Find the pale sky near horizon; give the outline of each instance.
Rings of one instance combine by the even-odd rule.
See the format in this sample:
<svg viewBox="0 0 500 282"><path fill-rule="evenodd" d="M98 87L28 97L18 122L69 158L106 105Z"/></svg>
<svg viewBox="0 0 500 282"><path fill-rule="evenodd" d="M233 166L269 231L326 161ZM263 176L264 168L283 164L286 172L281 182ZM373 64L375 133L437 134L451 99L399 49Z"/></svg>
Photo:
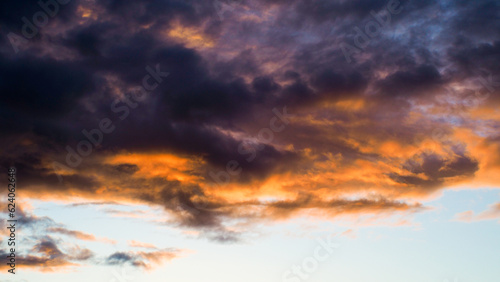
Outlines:
<svg viewBox="0 0 500 282"><path fill-rule="evenodd" d="M469 222L457 220L457 215L466 211L480 213L496 202L500 196L496 189L478 189L473 191L467 190L452 190L437 198L425 203L433 209L415 215L390 217L380 216L373 218L326 221L303 218L258 227L250 231L244 243L224 244L212 242L155 220L162 220L161 212L144 206L121 206L115 205L71 207L64 203L30 201L31 207L40 217L46 216L72 230L77 230L103 238L113 238L117 243L80 241L98 255L94 258L96 266L88 267L69 267L63 272L47 272L42 275L35 271L21 267L14 281L21 279L44 282L83 281L109 282L114 281L182 281L319 281L374 281L443 282L447 281L468 282L496 281L500 274L500 270L497 266L500 258L500 243L497 236L500 232L499 219ZM105 254L116 252L127 246L130 241L143 242L161 249L174 247L184 249L183 254L155 269L144 272L129 266L104 266ZM283 274L295 265L301 266L308 257L314 257L314 250L319 246L318 239L326 240L331 235L338 248L323 261L319 262L316 270L304 273L309 276L304 280L293 274L287 276L290 280L283 279ZM19 251L25 252L24 246L29 246L28 239L23 236L31 232L22 229ZM136 251L147 251L152 249L138 247ZM63 234L52 238L57 241L57 237L67 240ZM118 210L131 213L116 214ZM192 271L193 265L197 265L197 271Z"/></svg>

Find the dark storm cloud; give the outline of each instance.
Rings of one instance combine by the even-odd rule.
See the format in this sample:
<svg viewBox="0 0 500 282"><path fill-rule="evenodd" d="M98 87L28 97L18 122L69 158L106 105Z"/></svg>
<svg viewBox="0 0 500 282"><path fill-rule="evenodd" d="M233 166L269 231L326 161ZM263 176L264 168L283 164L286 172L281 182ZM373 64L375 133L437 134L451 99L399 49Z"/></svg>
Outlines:
<svg viewBox="0 0 500 282"><path fill-rule="evenodd" d="M68 32L68 34L64 40L66 45L71 48L76 49L82 56L91 57L97 57L102 58L101 50L106 41L105 37L110 34L113 29L117 27L112 24L106 22L104 23L99 23L93 24L87 27L81 28L76 28Z"/></svg>
<svg viewBox="0 0 500 282"><path fill-rule="evenodd" d="M471 177L479 169L478 165L478 161L460 152L456 152L454 156L448 159L442 156L436 154L422 153L421 155L415 156L404 164L403 163L403 168L415 175L404 176L393 173L389 176L398 182L409 184L427 189L435 189L447 179L445 178L456 177ZM420 174L421 176L416 176Z"/></svg>
<svg viewBox="0 0 500 282"><path fill-rule="evenodd" d="M366 78L362 74L358 72L344 74L336 72L332 69L328 69L317 73L311 78L312 85L320 92L325 94L326 96L334 98L353 96L360 92L364 88L367 86L368 82Z"/></svg>
<svg viewBox="0 0 500 282"><path fill-rule="evenodd" d="M171 132L158 141L169 144L166 136L181 136L189 131L200 131L196 135L204 138L209 131L203 129L204 123L218 124L239 118L245 118L250 111L264 100L272 99L269 94L278 90L281 86L273 81L272 77L263 78L256 75L251 88L240 79L235 78L228 81L219 81L210 76L201 58L195 51L178 46L163 47L153 35L143 31L128 35L118 24L111 22L101 22L70 30L67 37L68 47L77 49L83 56L92 56L79 62L109 74L117 74L129 85L139 84L144 72L144 66L150 63L159 63L164 69L171 70L171 75L164 84L160 85L162 90L157 107L157 116L153 116L150 120L162 120L151 132L136 135L149 136L154 131L169 129L171 120L179 120L189 122L181 132ZM34 84L32 90L25 92L33 95L26 98L38 103L48 101L47 110L42 105L37 112L55 114L77 108L77 100L91 89L92 84L86 73L79 74L71 69L61 69L61 76L56 72L46 72L42 68L39 72L54 74L55 78L71 74L71 77L64 79L70 88L60 85L47 88L46 79L33 73L44 85ZM118 14L142 11L144 18L153 19L162 10L182 17L195 14L190 2L186 4L176 1L159 2L151 1L123 2L108 1L102 4L106 12ZM345 75L332 68L313 76L311 84L319 91L334 95L359 91L367 84L367 78L356 72ZM315 98L307 81L298 81L284 87L278 103L300 103ZM415 74L405 71L394 74L386 84L394 87L404 84L408 81L421 85L428 81L421 81L427 78L431 79L432 73L420 72L418 68ZM382 5L382 0L379 4L362 5L352 4L339 10L351 12L357 7L368 11ZM24 70L16 72L9 68L13 87L22 81L16 80ZM246 57L233 60L234 68L251 63ZM181 138L173 148L186 143L186 138ZM36 62L25 61L22 65L35 66ZM47 65L46 69L57 70L57 66ZM53 96L65 93L63 100ZM207 149L201 150L193 150L194 152L207 153ZM143 17L139 16L131 18L138 21ZM216 152L208 155L217 155L223 152ZM30 107L23 104L17 107ZM41 128L50 127L48 123ZM72 77L82 79L76 81ZM40 89L47 89L46 93Z"/></svg>
<svg viewBox="0 0 500 282"><path fill-rule="evenodd" d="M121 164L113 166L113 169L117 170L116 171L128 174L132 174L138 171L140 169L136 166L138 165L130 164Z"/></svg>
<svg viewBox="0 0 500 282"><path fill-rule="evenodd" d="M214 119L227 119L235 117L250 107L254 102L254 100L246 85L240 80L236 80L227 84L214 81L207 80L186 89L177 95L172 99L167 99L171 97L166 96L165 104L174 119L206 120L211 118Z"/></svg>
<svg viewBox="0 0 500 282"><path fill-rule="evenodd" d="M112 14L122 18L122 20L131 20L139 24L146 24L155 23L159 20L163 19L170 20L174 18L181 18L187 22L193 23L197 23L201 18L196 9L194 1L189 1L169 0L165 1L157 0L126 1L114 0L105 0L100 3L106 10L110 14Z"/></svg>
<svg viewBox="0 0 500 282"><path fill-rule="evenodd" d="M51 59L45 59L30 57L25 57L14 60L0 56L0 90L2 93L0 100L2 107L17 111L21 115L37 117L58 117L70 111L77 106L78 99L93 90L93 86L92 73L78 65L68 62L61 62Z"/></svg>
<svg viewBox="0 0 500 282"><path fill-rule="evenodd" d="M307 16L317 21L334 20L340 17L351 17L353 16L358 18L366 16L373 10L377 11L383 8L387 4L388 0L378 0L374 1L360 0L340 2L341 1L327 1L323 0L305 1L297 1L297 12L301 15Z"/></svg>
<svg viewBox="0 0 500 282"><path fill-rule="evenodd" d="M221 227L221 217L228 214L217 211L217 208L223 207L223 204L215 201L206 196L200 187L186 187L177 182L171 182L160 191L158 201L163 205L171 210L175 210L181 208L186 212L179 215L180 223L182 225L190 227Z"/></svg>
<svg viewBox="0 0 500 282"><path fill-rule="evenodd" d="M260 76L262 77L257 77L252 81L252 85L253 89L259 93L267 94L272 93L280 89L280 85L276 83L272 77L266 76Z"/></svg>
<svg viewBox="0 0 500 282"><path fill-rule="evenodd" d="M498 37L500 34L500 24L497 19L500 15L500 3L497 1L491 0L469 1L457 0L455 1L450 1L448 8L454 9L456 10L456 14L451 23L451 28L458 30L470 36L477 38L489 39L493 37ZM486 25L489 28L485 29Z"/></svg>
<svg viewBox="0 0 500 282"><path fill-rule="evenodd" d="M50 1L29 0L23 1L7 0L2 2L0 12L0 22L7 27L9 31L21 33L21 28L25 22L21 19L24 17L31 22L33 21L33 17L37 12L44 11L42 7L37 3L40 2L45 3ZM67 1L65 0L61 3L68 2L63 5L58 4L59 10L56 17L63 22L67 22L71 20L80 0L75 0Z"/></svg>
<svg viewBox="0 0 500 282"><path fill-rule="evenodd" d="M462 150L447 156L434 152L418 153L413 163L400 155L394 157L387 152L398 152L398 146L414 145L416 134L429 135L438 124L412 112L412 105L428 104L439 91L477 76L476 70L484 68L493 75L499 75L498 1L400 1L405 11L392 17L390 24L348 63L338 44L355 40L353 29L373 20L371 12L381 12L390 1L304 1L242 1L221 20L212 1L141 0L137 1L74 1L41 31L39 37L16 54L5 35L21 23L20 18L40 10L35 1L6 1L0 15L2 39L0 49L0 93L1 167L16 166L27 192L34 194L81 195L92 197L102 190L104 204L125 199L160 205L175 215L177 226L202 229L204 238L223 243L236 242L240 237L224 228L224 220L237 218L286 217L307 209L321 209L330 214L415 210L419 207L388 198L347 201L340 198L325 200L313 193L320 189L336 192L368 188L384 194L387 183L372 185L366 180L338 182L335 176L321 174L322 166L334 173L358 163L389 167L372 173L412 187L397 187L399 194L440 189L448 180L474 176L480 167L480 161ZM210 193L204 184L213 182L208 172L224 170L231 159L237 161L243 172L228 183L231 187L246 184L259 191L259 182L287 173L290 180L302 177L306 180L285 187L301 197L264 204L255 199L236 204ZM201 158L204 164L184 173L198 177L199 184L187 183L166 177L144 175L144 163L129 161L109 164L107 159L122 153L174 154L188 158ZM57 176L58 169L51 166L54 160L64 164L66 145L73 147L85 138L81 130L97 128L101 118L110 118L116 127L79 167L64 172L62 184ZM128 115L122 121L111 105L134 87L141 85L148 65L170 73L145 100L128 107ZM281 110L286 105L298 118L270 142L255 141L255 134L269 125L273 107ZM144 266L146 254L119 252L108 257L108 264L130 263ZM247 161L248 156L239 152L240 145L259 147L255 161ZM256 206L267 212L251 216L239 210ZM391 161L402 160L404 173L395 170ZM57 248L46 242L40 248L56 253ZM497 105L498 89L490 105ZM332 183L315 183L322 179L332 179ZM363 164L355 172L364 173ZM62 234L77 234L57 229ZM447 135L452 136L449 123ZM168 34L176 30L177 37Z"/></svg>
<svg viewBox="0 0 500 282"><path fill-rule="evenodd" d="M452 60L453 60L463 73L464 76L473 75L479 70L483 69L493 73L498 73L500 69L499 65L500 55L500 41L477 44L473 44L475 43L469 39L461 37L454 42L454 48L450 48L448 54Z"/></svg>
<svg viewBox="0 0 500 282"><path fill-rule="evenodd" d="M221 133L213 128L210 128L204 125L197 125L195 122L191 123L184 122L180 123L168 123L144 124L136 123L131 119L130 123L127 122L124 126L118 129L108 142L114 146L120 148L127 148L131 150L147 151L164 150L173 150L180 153L197 155L201 154L213 165L219 168L225 168L228 161L233 160L238 161L246 172L252 175L259 177L266 176L274 170L279 169L282 161L293 161L298 160L298 155L292 152L278 150L271 145L265 144L254 145L260 148L258 152L259 157L251 162L246 161L248 154L243 155L238 152L240 141ZM263 126L268 126L268 124L263 124Z"/></svg>
<svg viewBox="0 0 500 282"><path fill-rule="evenodd" d="M55 170L59 168L52 165L48 166L43 161L47 156L43 154L26 151L22 151L24 147L11 144L5 144L5 149L9 148L11 150L4 153L0 162L0 167L6 169L10 167L15 167L18 172L19 177L23 177L23 185L30 186L36 186L42 183L49 186L48 190L37 188L39 192L51 190L65 190L71 187L81 191L91 192L99 187L99 182L93 177L84 176L74 172L65 175L65 179L66 183L62 186ZM48 148L41 146L39 148L47 150Z"/></svg>
<svg viewBox="0 0 500 282"><path fill-rule="evenodd" d="M385 94L393 97L411 95L416 93L423 94L442 84L442 77L438 70L434 66L422 65L414 69L402 71L398 71L392 74L383 80L379 82L382 92Z"/></svg>

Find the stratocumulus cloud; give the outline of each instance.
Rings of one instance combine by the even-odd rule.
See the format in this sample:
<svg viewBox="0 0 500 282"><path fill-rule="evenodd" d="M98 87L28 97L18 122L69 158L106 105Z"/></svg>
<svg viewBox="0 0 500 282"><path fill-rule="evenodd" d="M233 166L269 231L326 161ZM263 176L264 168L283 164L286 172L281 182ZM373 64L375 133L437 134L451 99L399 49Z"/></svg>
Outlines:
<svg viewBox="0 0 500 282"><path fill-rule="evenodd" d="M428 209L422 202L456 186L496 185L500 171L500 114L500 23L498 19L498 1L396 1L248 0L223 4L231 7L221 11L210 1L179 0L95 1L73 0L62 6L42 27L33 22L33 15L44 9L34 1L4 1L0 14L0 168L16 167L23 182L23 196L38 201L60 200L71 208L102 207L102 212L132 219L140 216L136 210L118 211L104 206L146 205L160 210L166 217L159 223L195 231L199 238L220 243L244 243L244 235L254 224L271 223L306 216L330 220L343 216L414 214ZM34 254L23 254L22 265L45 267L74 266L90 261L94 255L84 250L61 251L55 240L40 237L33 247ZM138 240L129 242L128 247L147 249L117 251L100 260L106 265L130 265L148 269L178 257L178 249L162 249ZM45 236L63 236L90 242L117 243L112 239L56 224L52 219L27 214L23 218L25 224L43 226ZM458 220L469 221L498 218L498 206L477 215L471 211L458 215ZM383 20L388 21L368 41L356 32ZM366 42L346 59L343 42L355 46L355 41ZM137 92L145 82L157 85L145 95ZM38 30L31 34L24 18ZM79 158L78 166L70 163Z"/></svg>

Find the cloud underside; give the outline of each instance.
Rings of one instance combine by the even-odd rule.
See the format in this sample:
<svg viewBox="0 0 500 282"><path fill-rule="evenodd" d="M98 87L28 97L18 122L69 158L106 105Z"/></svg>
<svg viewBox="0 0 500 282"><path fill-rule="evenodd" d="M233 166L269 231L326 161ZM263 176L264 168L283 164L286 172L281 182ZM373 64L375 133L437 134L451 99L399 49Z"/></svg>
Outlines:
<svg viewBox="0 0 500 282"><path fill-rule="evenodd" d="M500 45L497 1L400 1L401 12L390 16L390 22L347 60L340 44L356 45L355 26L362 30L380 14L387 13L387 1L268 1L248 0L228 4L231 9L220 10L209 1L72 1L43 27L14 54L8 33L22 34L22 18L40 10L35 1L8 1L0 22L0 88L1 168L15 166L26 197L38 199L80 200L93 205L123 203L146 204L165 209L165 224L200 230L205 238L222 243L238 242L238 232L228 227L234 223L277 222L305 215L330 220L339 216L386 215L412 213L427 209L421 202L447 188L458 186L497 186L500 169L500 116L498 110L500 102ZM68 254L51 255L44 253L40 257L26 256L25 265L70 265L76 263ZM126 250L109 256L108 264L143 265L149 254ZM87 241L109 240L54 225L50 232ZM135 95L147 74L155 90L139 99ZM110 120L113 132L103 133L103 121ZM157 250L157 256L170 260L169 251ZM150 75L158 68L169 76ZM86 154L68 157L68 151Z"/></svg>
<svg viewBox="0 0 500 282"><path fill-rule="evenodd" d="M18 271L19 268L26 269L31 269L44 272L52 272L79 266L80 262L84 262L90 260L94 256L93 252L85 248L81 249L77 247L73 248L66 253L61 250L56 241L49 236L45 236L37 241L28 254L20 254L17 251L15 258L14 271ZM2 266L2 270L12 269L12 266L4 264ZM1 254L4 258L8 256L12 253L6 253L2 252Z"/></svg>

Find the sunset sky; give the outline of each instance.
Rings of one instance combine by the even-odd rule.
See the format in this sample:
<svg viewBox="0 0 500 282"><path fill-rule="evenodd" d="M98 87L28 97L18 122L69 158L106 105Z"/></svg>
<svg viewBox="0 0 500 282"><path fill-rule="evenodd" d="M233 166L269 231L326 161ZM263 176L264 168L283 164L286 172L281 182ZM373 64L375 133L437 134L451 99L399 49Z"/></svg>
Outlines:
<svg viewBox="0 0 500 282"><path fill-rule="evenodd" d="M0 225L0 282L15 281L54 282L80 281L113 282L166 281L251 282L366 282L500 282L500 1L490 0L399 0L41 0L7 0L0 3L0 170L2 182ZM10 167L16 168L16 275L8 272L9 239L7 174Z"/></svg>

